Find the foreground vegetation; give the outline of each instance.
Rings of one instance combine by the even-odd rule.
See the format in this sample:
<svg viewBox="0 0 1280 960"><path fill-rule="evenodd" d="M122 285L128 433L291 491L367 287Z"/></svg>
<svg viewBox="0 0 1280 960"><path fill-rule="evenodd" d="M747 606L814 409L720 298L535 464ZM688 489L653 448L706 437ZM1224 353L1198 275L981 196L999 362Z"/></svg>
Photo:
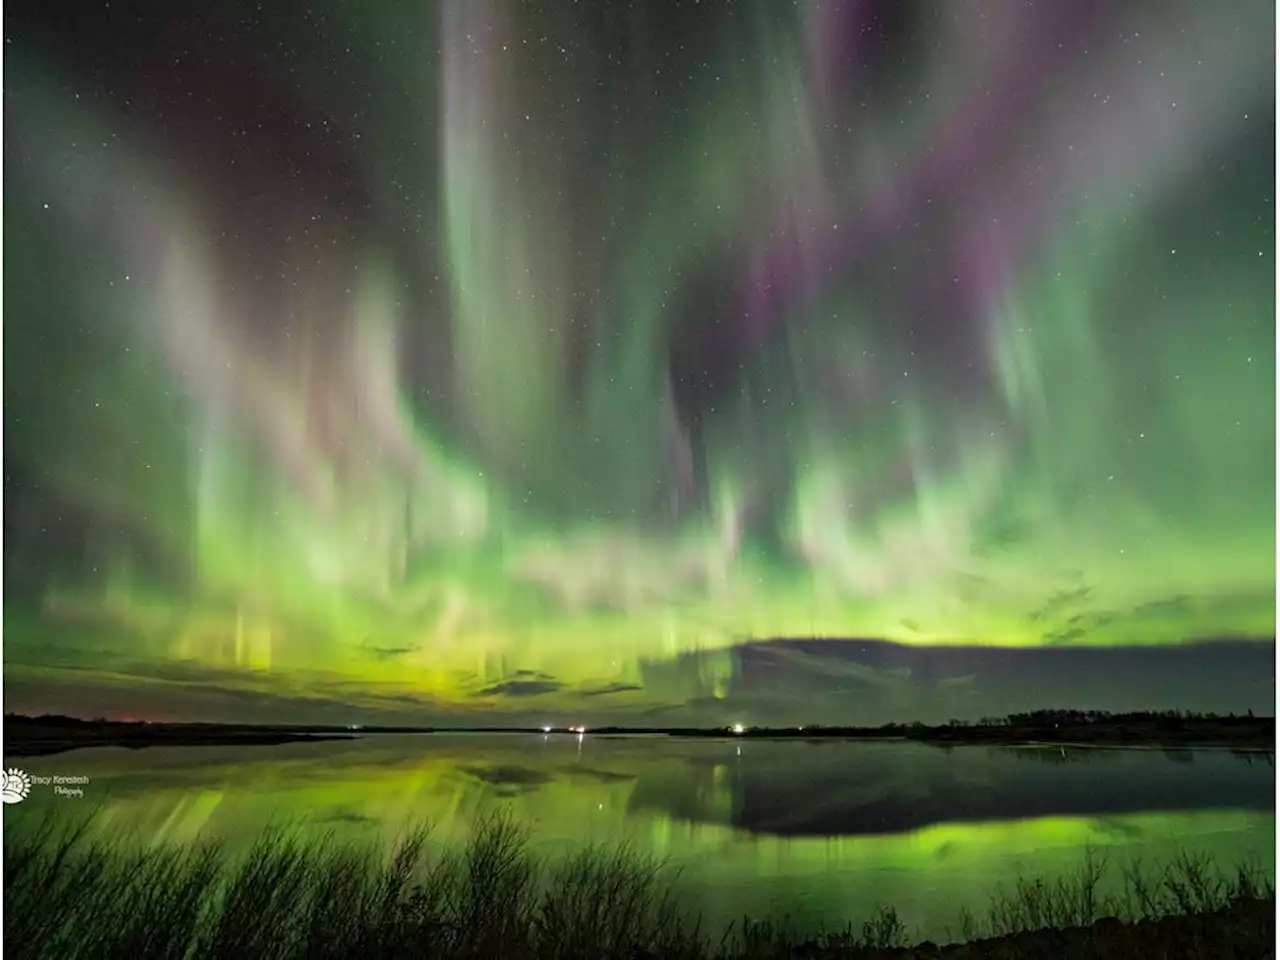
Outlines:
<svg viewBox="0 0 1280 960"><path fill-rule="evenodd" d="M11 957L250 958L581 958L665 958L1137 956L1261 957L1274 943L1274 887L1262 867L1241 867L1225 877L1206 859L1185 855L1149 869L1136 862L1121 868L1120 894L1106 895L1107 862L1088 850L1079 869L1067 877L1020 879L1013 887L995 889L986 914L958 916L952 938L976 942L951 949L923 943L907 951L908 931L892 908L881 907L869 921L814 938L800 935L784 921L742 921L722 933L705 931L679 907L677 876L628 848L590 848L554 864L537 863L528 853L526 833L509 819L494 817L482 822L461 854L428 857L427 829L412 830L389 851L336 844L331 836L304 841L296 830L271 829L245 854L230 858L215 844L186 849L127 845L94 837L85 825L61 829L48 820L37 831L7 834L4 849L4 947Z"/></svg>

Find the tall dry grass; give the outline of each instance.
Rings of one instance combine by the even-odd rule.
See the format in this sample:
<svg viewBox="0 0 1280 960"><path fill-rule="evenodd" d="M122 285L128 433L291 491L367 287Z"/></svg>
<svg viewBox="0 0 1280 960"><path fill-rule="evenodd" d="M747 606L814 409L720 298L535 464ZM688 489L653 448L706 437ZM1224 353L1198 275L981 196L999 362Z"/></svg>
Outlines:
<svg viewBox="0 0 1280 960"><path fill-rule="evenodd" d="M428 958L612 960L792 957L802 943L815 955L857 956L908 943L908 931L894 909L880 906L868 921L814 937L783 920L745 920L710 936L680 907L678 875L627 846L590 848L553 863L530 856L527 831L505 816L493 816L480 823L461 853L433 853L425 826L409 831L388 850L337 843L333 835L308 839L287 826L270 828L246 853L232 857L214 843L182 849L103 841L82 825L66 828L46 822L33 831L11 833L4 847L4 947L12 958L203 958L297 960ZM1212 911L1244 901L1274 901L1274 889L1262 867L1242 867L1227 876L1206 858L1185 854L1151 869L1137 861L1121 868L1122 884L1107 886L1108 863L1091 849L1073 874L1052 878L1020 878L1012 887L995 889L986 916L962 915L957 938L967 940L1045 928L1085 926L1106 915L1127 920Z"/></svg>

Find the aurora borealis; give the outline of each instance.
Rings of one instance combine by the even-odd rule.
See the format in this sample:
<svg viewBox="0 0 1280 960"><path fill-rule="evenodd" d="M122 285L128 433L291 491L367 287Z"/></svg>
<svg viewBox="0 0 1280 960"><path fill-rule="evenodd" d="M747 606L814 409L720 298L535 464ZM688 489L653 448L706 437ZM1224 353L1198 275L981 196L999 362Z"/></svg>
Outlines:
<svg viewBox="0 0 1280 960"><path fill-rule="evenodd" d="M874 701L886 721L995 702L1020 709L1014 671L968 700L992 648L1046 648L1107 673L1107 647L1136 665L1193 642L1195 674L1213 688L1213 650L1264 691L1211 688L1213 708L1265 707L1275 691L1275 8L1265 3L974 0L960 5L849 0L636 3L481 0L367 4L70 4L74 15L27 0L6 6L4 171L5 709L220 719L685 717L769 721L792 694L816 721ZM776 637L830 638L831 650L942 648L948 672L788 646L763 668L748 652ZM1129 705L1081 680L1072 707Z"/></svg>

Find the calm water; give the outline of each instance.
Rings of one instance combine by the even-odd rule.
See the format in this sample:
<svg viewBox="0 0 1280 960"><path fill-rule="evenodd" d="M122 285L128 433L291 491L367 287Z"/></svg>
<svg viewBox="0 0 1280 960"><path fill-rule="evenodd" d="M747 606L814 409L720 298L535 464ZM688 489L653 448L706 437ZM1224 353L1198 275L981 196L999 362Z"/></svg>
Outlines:
<svg viewBox="0 0 1280 960"><path fill-rule="evenodd" d="M893 904L918 936L944 937L962 905L981 912L993 887L1024 874L1052 874L1079 866L1085 845L1105 847L1112 862L1166 858L1179 849L1211 853L1226 865L1251 859L1275 874L1274 756L1213 750L1107 750L965 746L946 749L906 742L779 742L632 737L472 735L380 735L357 740L262 747L96 748L19 762L30 774L88 776L83 798L58 796L50 785L37 785L24 803L3 808L6 832L25 828L47 813L90 813L104 829L154 842L219 837L235 848L253 839L271 820L302 817L308 830L333 831L344 837L389 840L404 824L428 817L442 843L459 844L475 819L500 806L531 826L536 852L565 853L588 841L627 841L680 867L690 904L715 926L748 915L787 913L808 927L862 920L877 903Z"/></svg>

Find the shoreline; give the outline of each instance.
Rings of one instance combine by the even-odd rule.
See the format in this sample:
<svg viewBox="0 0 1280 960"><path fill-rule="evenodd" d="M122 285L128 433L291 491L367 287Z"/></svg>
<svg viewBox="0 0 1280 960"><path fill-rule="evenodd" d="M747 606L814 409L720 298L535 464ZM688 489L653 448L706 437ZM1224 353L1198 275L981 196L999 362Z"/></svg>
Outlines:
<svg viewBox="0 0 1280 960"><path fill-rule="evenodd" d="M26 731L6 726L4 740L4 754L9 758L50 756L80 749L115 747L136 750L152 747L247 746L270 746L304 742L322 742L360 739L357 735L323 731L285 731L266 728L239 727L223 730L187 730L174 728L144 729L111 729L91 732L83 731L60 735L43 731Z"/></svg>
<svg viewBox="0 0 1280 960"><path fill-rule="evenodd" d="M1042 724L911 726L893 724L882 727L708 728L563 727L535 728L520 727L456 728L364 725L247 725L208 723L151 723L143 721L88 721L66 717L29 717L13 715L4 718L4 750L10 757L43 756L89 747L116 746L137 750L152 746L263 746L312 741L353 740L376 734L507 734L549 736L649 736L681 739L799 741L815 744L832 741L919 742L942 748L981 745L987 746L1134 749L1223 749L1241 752L1275 753L1275 718L1212 718L1132 722L1047 725Z"/></svg>

